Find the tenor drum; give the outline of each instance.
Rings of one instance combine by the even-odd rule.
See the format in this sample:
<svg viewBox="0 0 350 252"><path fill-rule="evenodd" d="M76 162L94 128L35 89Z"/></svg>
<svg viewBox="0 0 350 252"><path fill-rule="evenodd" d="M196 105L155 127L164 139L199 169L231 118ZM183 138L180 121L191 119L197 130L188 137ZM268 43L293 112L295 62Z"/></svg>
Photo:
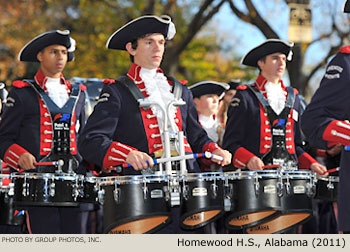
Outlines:
<svg viewBox="0 0 350 252"><path fill-rule="evenodd" d="M279 214L282 209L280 199L282 192L282 180L281 176L278 172L270 170L264 170L260 171L252 171L230 172L226 172L227 182L226 196L231 202L231 208L225 220L226 227L230 229L240 229L250 227L271 219Z"/></svg>
<svg viewBox="0 0 350 252"><path fill-rule="evenodd" d="M307 171L283 171L283 194L281 198L282 213L276 217L270 220L255 226L251 227L246 230L248 234L261 234L282 233L297 226L307 221L311 218L313 213L312 204L312 199L315 194L315 184L313 172Z"/></svg>
<svg viewBox="0 0 350 252"><path fill-rule="evenodd" d="M14 207L13 200L13 185L10 180L10 175L4 174L0 174L0 225L21 225L24 223L25 219L24 211L22 210L18 210Z"/></svg>
<svg viewBox="0 0 350 252"><path fill-rule="evenodd" d="M78 198L78 202L83 203L99 203L98 198L98 194L100 182L99 183L100 179L99 177L84 177L83 187L82 189L83 191Z"/></svg>
<svg viewBox="0 0 350 252"><path fill-rule="evenodd" d="M223 173L217 172L210 172L206 173L199 173L185 174L180 176L180 186L182 190L180 206L180 227L187 229L195 229L204 226L217 219L224 214L224 186Z"/></svg>
<svg viewBox="0 0 350 252"><path fill-rule="evenodd" d="M316 188L316 193L315 198L327 201L335 202L337 201L338 189L339 177L337 176L319 176L321 177L317 177Z"/></svg>
<svg viewBox="0 0 350 252"><path fill-rule="evenodd" d="M131 234L152 233L167 225L171 219L171 212L168 179L167 175L137 175L133 176L128 176L106 177L100 178L100 187L98 191L99 199L103 206L104 226L104 232L112 234Z"/></svg>
<svg viewBox="0 0 350 252"><path fill-rule="evenodd" d="M52 173L14 173L13 175L14 191L14 203L19 206L49 206L64 207L62 206L73 207L79 205L78 199L83 197L84 193L84 175L75 174L71 175L65 174L60 175Z"/></svg>

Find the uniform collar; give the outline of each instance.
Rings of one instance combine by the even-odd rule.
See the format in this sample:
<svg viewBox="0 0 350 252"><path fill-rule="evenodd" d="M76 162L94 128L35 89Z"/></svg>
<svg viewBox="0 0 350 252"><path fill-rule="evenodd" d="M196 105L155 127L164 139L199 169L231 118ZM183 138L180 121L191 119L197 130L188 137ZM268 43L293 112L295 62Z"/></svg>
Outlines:
<svg viewBox="0 0 350 252"><path fill-rule="evenodd" d="M39 69L34 78L36 83L40 85L40 87L44 89L45 90L46 90L46 86L45 85L47 81L47 77L42 73L41 69ZM67 83L62 73L60 75L61 84L67 85L65 84ZM69 88L70 90L70 87Z"/></svg>
<svg viewBox="0 0 350 252"><path fill-rule="evenodd" d="M255 85L258 89L260 91L264 93L265 91L266 93L265 86L267 82L268 84L268 80L265 77L260 74L259 75L256 80L254 84L252 85ZM282 79L278 82L280 82L281 86L284 91L286 90L286 88L283 83Z"/></svg>
<svg viewBox="0 0 350 252"><path fill-rule="evenodd" d="M136 84L142 82L142 80L140 76L140 72L142 68L142 67L134 63L133 63L130 68L128 74L127 74L129 78L135 82ZM164 73L163 72L158 66L157 71L158 72Z"/></svg>

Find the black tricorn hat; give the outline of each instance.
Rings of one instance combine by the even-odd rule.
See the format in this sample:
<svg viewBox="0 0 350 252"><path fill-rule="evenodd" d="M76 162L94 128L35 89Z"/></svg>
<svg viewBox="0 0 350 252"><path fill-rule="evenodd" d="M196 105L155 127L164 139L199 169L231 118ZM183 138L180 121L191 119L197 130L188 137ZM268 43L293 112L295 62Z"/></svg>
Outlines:
<svg viewBox="0 0 350 252"><path fill-rule="evenodd" d="M345 0L344 5L343 12L346 13L350 13L350 1L349 0Z"/></svg>
<svg viewBox="0 0 350 252"><path fill-rule="evenodd" d="M228 82L228 83L230 87L229 90L236 90L236 89L240 84L241 80L239 79L233 79Z"/></svg>
<svg viewBox="0 0 350 252"><path fill-rule="evenodd" d="M230 86L226 83L219 82L207 80L206 80L194 84L188 88L191 90L191 91L194 98L198 98L204 95L211 94L217 94L220 99L223 94L224 96L224 92L228 90Z"/></svg>
<svg viewBox="0 0 350 252"><path fill-rule="evenodd" d="M281 53L286 55L289 62L292 58L292 48L295 44L293 42L285 41L277 39L269 39L264 42L256 47L252 49L242 58L241 63L241 64L254 67L258 67L257 62L264 57L271 54L277 53Z"/></svg>
<svg viewBox="0 0 350 252"><path fill-rule="evenodd" d="M148 34L159 33L164 35L165 39L170 40L173 38L176 32L175 27L169 16L165 15L160 16L160 17L152 15L145 15L147 16L142 16L131 21L119 29L110 36L105 46L109 49L126 50L126 44L135 40L143 36Z"/></svg>
<svg viewBox="0 0 350 252"><path fill-rule="evenodd" d="M41 34L33 39L24 46L21 50L18 56L18 61L33 62L39 62L37 58L37 54L43 49L51 45L62 45L68 48L68 61L74 60L74 52L76 44L75 40L70 37L70 30L59 31L61 30L52 30L54 31L49 31Z"/></svg>

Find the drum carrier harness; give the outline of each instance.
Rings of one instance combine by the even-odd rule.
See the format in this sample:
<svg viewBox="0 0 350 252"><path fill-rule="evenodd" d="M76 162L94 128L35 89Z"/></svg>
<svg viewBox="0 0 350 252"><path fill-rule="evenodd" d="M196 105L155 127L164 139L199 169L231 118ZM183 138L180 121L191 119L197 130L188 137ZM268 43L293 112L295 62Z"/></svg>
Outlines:
<svg viewBox="0 0 350 252"><path fill-rule="evenodd" d="M297 163L295 159L288 151L286 145L286 127L291 109L293 109L295 98L295 94L293 88L287 87L288 94L285 106L281 113L277 115L261 92L253 85L247 85L253 92L263 107L267 114L269 120L271 131L271 147L269 151L263 155L262 160L265 165L281 165L282 169L292 170L297 169Z"/></svg>
<svg viewBox="0 0 350 252"><path fill-rule="evenodd" d="M35 81L31 80L23 80L31 85L44 102L50 114L52 121L53 142L52 147L50 153L40 160L40 162L46 162L62 160L64 161L64 165L60 168L61 170L56 170L56 167L52 166L40 166L36 168L37 171L43 173L52 173L57 172L74 173L78 170L79 162L71 152L70 147L70 130L72 123L73 117L73 113L75 109L77 102L81 92L79 85L72 85L72 89L69 98L62 108L59 108L52 100L48 95Z"/></svg>
<svg viewBox="0 0 350 252"><path fill-rule="evenodd" d="M133 81L126 76L124 75L119 77L115 80L116 83L121 84L127 89L128 89L131 94L137 102L139 106L140 107L144 109L148 109L150 105L148 104L147 99ZM182 95L182 84L174 78L172 77L167 76L167 78L173 85L172 94L173 92L175 100L180 100L182 101L181 97ZM145 169L142 170L142 174L154 174L156 169L159 165L157 164L151 168ZM170 139L169 138L170 142L174 144L176 138L172 137ZM121 169L118 169L117 172L122 172ZM185 103L180 103L182 104L173 104L176 105L182 105ZM179 170L179 167L175 168ZM154 155L150 154L152 158L152 156Z"/></svg>

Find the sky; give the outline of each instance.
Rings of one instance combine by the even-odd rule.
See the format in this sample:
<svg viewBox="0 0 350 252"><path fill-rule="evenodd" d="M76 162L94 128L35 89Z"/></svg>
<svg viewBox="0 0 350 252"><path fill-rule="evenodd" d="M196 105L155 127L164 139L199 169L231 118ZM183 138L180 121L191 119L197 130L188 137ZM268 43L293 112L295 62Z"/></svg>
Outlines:
<svg viewBox="0 0 350 252"><path fill-rule="evenodd" d="M265 36L255 27L240 20L235 16L227 3L222 6L222 7L218 14L214 16L214 23L218 23L221 31L220 39L233 49L235 55L241 57L245 55L250 49L258 45L266 40ZM289 10L283 2L285 0L252 0L256 5L259 12L263 13L268 22L279 35L281 39L288 40ZM326 8L333 8L341 10L344 2L343 0L310 0L312 13L313 38L319 37L322 32L326 33L331 31L330 22L331 24L330 15L325 15L322 11ZM306 68L319 63L324 57L326 55L332 41L336 41L335 37L330 40L325 40L321 43L311 45L305 54L305 64ZM312 87L314 90L318 87L320 79L321 79L324 73L324 69L321 69L312 80ZM244 5L243 0L234 0L240 9L244 11ZM289 84L288 80L285 76L284 81ZM330 7L326 5L330 3Z"/></svg>

